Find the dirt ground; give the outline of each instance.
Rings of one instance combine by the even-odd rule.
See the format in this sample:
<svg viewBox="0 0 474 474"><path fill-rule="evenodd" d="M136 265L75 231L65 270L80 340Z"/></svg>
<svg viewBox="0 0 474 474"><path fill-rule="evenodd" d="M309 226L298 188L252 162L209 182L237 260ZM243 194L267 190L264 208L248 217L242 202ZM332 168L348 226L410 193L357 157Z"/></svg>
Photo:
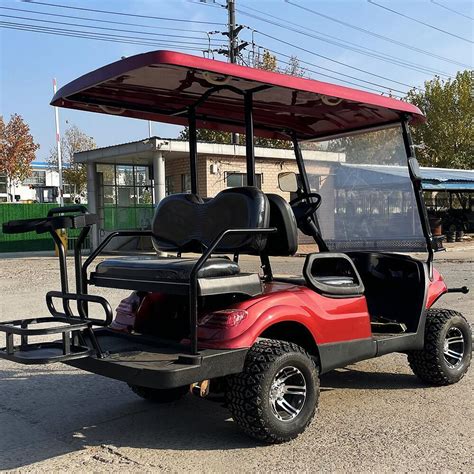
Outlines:
<svg viewBox="0 0 474 474"><path fill-rule="evenodd" d="M474 378L472 370L460 383L449 387L433 388L423 385L411 374L404 355L394 354L352 365L323 376L319 411L315 420L304 434L291 443L274 446L261 445L246 437L233 422L225 408L215 403L189 396L181 402L162 406L149 404L136 397L124 383L83 372L64 365L24 366L0 360L0 469L26 472L77 471L170 472L198 471L216 472L401 471L471 471L474 464ZM47 315L44 297L46 291L58 288L57 261L52 257L0 258L0 320ZM455 251L451 250L437 256L437 266L451 287L467 285L474 289L474 250ZM440 300L439 304L462 312L474 324L474 297L470 295L450 294ZM279 259L275 270L280 273L293 273L301 270L303 259ZM126 292L115 290L101 290L114 307ZM249 258L242 261L244 267L256 266L256 262Z"/></svg>

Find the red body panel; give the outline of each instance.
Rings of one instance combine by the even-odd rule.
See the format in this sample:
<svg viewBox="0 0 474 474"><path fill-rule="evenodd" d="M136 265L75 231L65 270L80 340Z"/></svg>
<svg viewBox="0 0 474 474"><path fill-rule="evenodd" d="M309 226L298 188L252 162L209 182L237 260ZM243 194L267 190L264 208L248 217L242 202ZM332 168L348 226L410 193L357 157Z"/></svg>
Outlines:
<svg viewBox="0 0 474 474"><path fill-rule="evenodd" d="M440 273L435 269L433 271L433 278L429 284L428 293L426 301L426 309L430 308L438 298L442 295L447 292L447 287Z"/></svg>
<svg viewBox="0 0 474 474"><path fill-rule="evenodd" d="M201 347L232 348L240 348L252 346L258 337L269 327L280 322L290 321L300 323L309 330L317 344L332 343L372 337L369 317L365 296L346 298L332 298L323 296L308 288L284 283L274 283L266 284L264 294L233 306L236 309L245 309L249 314L239 325L229 328L212 328L200 327L198 331L199 342Z"/></svg>

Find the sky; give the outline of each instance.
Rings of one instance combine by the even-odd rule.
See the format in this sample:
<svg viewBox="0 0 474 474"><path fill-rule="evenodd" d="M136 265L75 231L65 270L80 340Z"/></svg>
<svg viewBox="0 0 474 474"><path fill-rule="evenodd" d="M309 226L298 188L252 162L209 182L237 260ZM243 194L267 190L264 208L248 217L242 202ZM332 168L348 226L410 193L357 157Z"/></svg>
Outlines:
<svg viewBox="0 0 474 474"><path fill-rule="evenodd" d="M240 32L240 39L255 43L254 52L267 48L277 52L283 62L293 55L306 62L305 76L358 88L371 88L401 96L412 86L420 87L437 73L452 77L460 70L471 68L474 62L473 49L474 2L470 0L288 0L236 0L236 22L247 27ZM49 105L52 95L52 79L56 77L59 87L86 73L123 57L159 49L194 48L183 52L202 56L202 50L208 48L207 32L226 30L227 11L219 5L226 0L215 0L215 4L203 4L201 0L48 0L41 4L24 2L20 0L0 0L0 113L7 121L13 112L20 114L29 125L36 142L40 144L36 159L45 162L55 142L54 109ZM61 132L73 123L95 140L99 147L143 139L148 136L148 123L140 120L59 109ZM146 38L148 43L157 41L157 45L125 44L3 28L14 23L33 24L38 26ZM181 127L152 123L153 135L172 138L177 136ZM118 12L129 15L115 15L57 7L53 4ZM431 54L426 54L366 33L362 28ZM225 43L226 36L212 33L213 44ZM353 50L353 48L374 54L393 62L388 62ZM32 18L78 25L53 24L32 20ZM165 21L151 16L172 18L187 21ZM39 13L80 17L84 19L44 15ZM421 24L401 15L407 15L431 26ZM328 17L353 25L356 29L332 20ZM224 56L214 53L215 59L226 60ZM244 60L249 61L249 53L243 53ZM414 64L415 69L399 62ZM93 29L90 25L110 30ZM147 18L128 16L141 14ZM128 23L122 25L105 21Z"/></svg>

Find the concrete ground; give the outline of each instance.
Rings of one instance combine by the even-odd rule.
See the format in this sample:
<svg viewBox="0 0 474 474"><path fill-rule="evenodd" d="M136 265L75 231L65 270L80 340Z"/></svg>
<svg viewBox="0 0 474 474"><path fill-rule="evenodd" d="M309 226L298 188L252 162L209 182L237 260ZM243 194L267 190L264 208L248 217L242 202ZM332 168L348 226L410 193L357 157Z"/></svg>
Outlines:
<svg viewBox="0 0 474 474"><path fill-rule="evenodd" d="M124 383L83 372L64 365L26 366L0 360L0 469L25 472L78 471L168 472L199 471L211 472L328 471L472 471L474 463L474 379L472 371L459 383L450 387L434 388L423 385L411 374L404 355L395 354L368 361L361 362L323 376L320 406L317 416L307 431L295 441L279 446L264 446L246 437L233 422L228 412L218 404L190 396L178 403L161 406L149 404L136 397ZM44 292L58 288L57 260L50 257L17 257L0 259L0 320L46 315ZM437 254L437 267L444 275L449 286L474 286L474 250L468 248ZM470 322L474 323L473 293L466 295L450 294L440 300L439 305L463 312ZM275 270L280 273L299 272L302 266L302 258L279 259ZM115 290L100 290L115 306L126 293ZM244 267L257 265L251 258L241 260Z"/></svg>

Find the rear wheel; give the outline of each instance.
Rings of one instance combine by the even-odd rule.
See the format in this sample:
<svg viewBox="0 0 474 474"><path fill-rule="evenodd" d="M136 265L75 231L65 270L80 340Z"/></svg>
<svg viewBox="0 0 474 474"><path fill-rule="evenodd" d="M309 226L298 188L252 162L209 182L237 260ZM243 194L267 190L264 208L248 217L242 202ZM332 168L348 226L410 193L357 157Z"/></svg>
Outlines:
<svg viewBox="0 0 474 474"><path fill-rule="evenodd" d="M169 389L157 389L135 385L128 384L129 386L135 394L148 401L156 403L167 403L171 402L176 401L184 397L189 391L189 386L178 387Z"/></svg>
<svg viewBox="0 0 474 474"><path fill-rule="evenodd" d="M422 380L433 385L446 385L458 382L466 373L470 365L472 354L472 332L469 324L461 314L451 309L428 309L425 331L425 338L423 350L408 352L408 359L411 369Z"/></svg>
<svg viewBox="0 0 474 474"><path fill-rule="evenodd" d="M298 345L282 341L270 340L261 340L249 350L243 372L229 377L227 397L228 405L235 421L247 434L259 440L271 443L281 443L295 438L304 431L314 416L319 397L319 384L318 371L312 358Z"/></svg>

